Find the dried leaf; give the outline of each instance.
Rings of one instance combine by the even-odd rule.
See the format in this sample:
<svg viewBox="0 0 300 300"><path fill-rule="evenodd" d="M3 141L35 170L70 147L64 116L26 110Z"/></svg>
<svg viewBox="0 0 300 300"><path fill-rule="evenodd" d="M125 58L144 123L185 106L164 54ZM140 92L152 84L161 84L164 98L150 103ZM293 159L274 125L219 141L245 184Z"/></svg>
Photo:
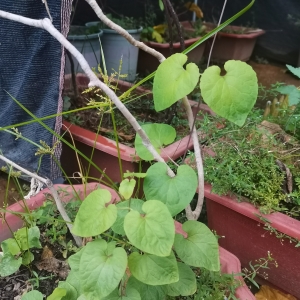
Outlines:
<svg viewBox="0 0 300 300"><path fill-rule="evenodd" d="M187 2L185 5L185 7L189 10L193 12L195 12L196 16L199 18L203 18L203 13L199 6L196 4L195 3Z"/></svg>
<svg viewBox="0 0 300 300"><path fill-rule="evenodd" d="M262 285L259 292L255 294L255 296L256 300L266 300L270 299L275 300L297 300L294 296L287 294L282 293L284 292L279 291L268 286Z"/></svg>

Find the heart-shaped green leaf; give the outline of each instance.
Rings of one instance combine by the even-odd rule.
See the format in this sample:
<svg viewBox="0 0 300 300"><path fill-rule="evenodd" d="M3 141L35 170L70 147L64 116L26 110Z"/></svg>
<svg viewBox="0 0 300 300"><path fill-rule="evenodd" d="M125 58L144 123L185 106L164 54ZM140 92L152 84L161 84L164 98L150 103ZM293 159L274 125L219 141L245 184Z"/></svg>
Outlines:
<svg viewBox="0 0 300 300"><path fill-rule="evenodd" d="M58 287L64 289L66 292L66 296L62 299L64 300L68 300L77 299L78 297L78 293L75 287L73 286L69 283L65 281L61 282L59 282Z"/></svg>
<svg viewBox="0 0 300 300"><path fill-rule="evenodd" d="M146 199L156 199L161 201L166 204L172 216L174 216L183 210L190 203L194 196L198 185L197 180L197 176L194 170L190 166L186 165L182 165L178 167L176 176L172 178L167 175L167 166L163 163L156 163L147 170L147 175L144 181L144 190Z"/></svg>
<svg viewBox="0 0 300 300"><path fill-rule="evenodd" d="M15 236L15 238L18 242L20 246L23 251L27 250L31 248L42 248L41 244L40 243L40 231L38 227L36 226L29 228L25 228L25 227L20 229L14 234Z"/></svg>
<svg viewBox="0 0 300 300"><path fill-rule="evenodd" d="M172 126L165 124L146 124L141 126L144 131L145 131L151 142L159 154L161 152L161 148L165 145L171 144L175 140L176 136L176 132L174 128ZM143 144L141 137L137 134L135 140L135 149L139 157L147 161L153 160L153 156L147 149Z"/></svg>
<svg viewBox="0 0 300 300"><path fill-rule="evenodd" d="M153 91L154 103L156 111L160 111L165 109L169 107L177 101L181 99L193 91L198 82L200 73L198 68L196 64L190 63L186 65L186 69L183 67L187 60L187 55L179 53L176 53L169 57L159 65L154 78Z"/></svg>
<svg viewBox="0 0 300 300"><path fill-rule="evenodd" d="M175 297L178 296L187 296L192 295L196 292L197 288L196 276L192 269L187 265L183 263L178 262L179 280L178 282L172 283L165 286L166 288L167 295Z"/></svg>
<svg viewBox="0 0 300 300"><path fill-rule="evenodd" d="M1 247L4 254L9 253L12 255L16 255L20 253L21 251L17 242L16 239L12 238L10 238L5 240L1 243Z"/></svg>
<svg viewBox="0 0 300 300"><path fill-rule="evenodd" d="M115 221L117 217L117 207L113 204L105 205L111 201L111 195L109 191L102 189L98 189L89 194L85 199L81 205L75 219L74 226L72 231L75 235L83 237L87 237L99 235L111 227Z"/></svg>
<svg viewBox="0 0 300 300"><path fill-rule="evenodd" d="M186 222L182 225L183 230L188 234L188 238L184 238L182 234L176 234L175 239L174 248L179 258L185 263L192 266L199 267L203 267L209 270L214 271L220 271L219 252L217 239L207 226L199 222L190 220Z"/></svg>
<svg viewBox="0 0 300 300"><path fill-rule="evenodd" d="M0 277L5 277L10 275L16 272L20 267L22 263L22 257L16 258L12 255L10 253L6 253L1 257L0 255Z"/></svg>
<svg viewBox="0 0 300 300"><path fill-rule="evenodd" d="M144 201L137 199L133 199L129 200L120 202L116 204L118 210L117 213L117 219L116 221L111 228L116 233L123 236L126 234L124 228L124 222L125 216L129 213L130 209L136 210L137 211L142 214L143 213L142 208ZM128 208L128 210L126 209L124 208Z"/></svg>
<svg viewBox="0 0 300 300"><path fill-rule="evenodd" d="M275 90L284 95L288 95L288 101L290 106L293 105L297 105L300 101L300 91L296 86L292 85L283 85L285 86L280 86L276 88L277 89Z"/></svg>
<svg viewBox="0 0 300 300"><path fill-rule="evenodd" d="M34 290L32 291L31 291L22 296L21 300L43 300L43 294L38 291Z"/></svg>
<svg viewBox="0 0 300 300"><path fill-rule="evenodd" d="M250 65L240 61L230 60L225 63L224 68L227 73L223 76L220 75L221 69L217 66L212 66L205 70L200 80L200 86L203 99L213 111L219 115L240 126L244 124L247 116L253 107L256 101L258 93L258 86L256 74Z"/></svg>
<svg viewBox="0 0 300 300"><path fill-rule="evenodd" d="M290 71L291 72L296 76L299 78L300 78L300 67L296 68L290 65L286 65L286 66Z"/></svg>
<svg viewBox="0 0 300 300"><path fill-rule="evenodd" d="M172 246L174 241L175 229L174 221L167 207L162 202L155 200L150 200L143 203L142 209L145 214L143 215L138 211L134 210L130 211L125 217L124 222L124 230L129 240L134 246L143 251L159 256L170 256Z"/></svg>
<svg viewBox="0 0 300 300"><path fill-rule="evenodd" d="M64 298L66 296L67 292L64 288L55 288L51 295L50 294L47 298L47 300L60 300Z"/></svg>
<svg viewBox="0 0 300 300"><path fill-rule="evenodd" d="M179 276L176 258L173 252L171 252L171 255L167 257L159 257L155 255L147 254L142 255L134 251L128 258L128 264L131 274L140 281L149 285L161 285L168 284L179 281Z"/></svg>
<svg viewBox="0 0 300 300"><path fill-rule="evenodd" d="M139 293L141 297L141 299L154 300L164 300L166 299L166 295L163 286L157 286L159 285L154 286L145 284L138 280L133 276L131 276L128 281L127 286L128 287L136 289Z"/></svg>
<svg viewBox="0 0 300 300"><path fill-rule="evenodd" d="M120 183L119 192L126 200L130 198L132 195L135 187L136 181L135 179L125 179Z"/></svg>
<svg viewBox="0 0 300 300"><path fill-rule="evenodd" d="M101 299L109 294L117 287L125 272L127 265L127 255L125 250L120 247L114 248L112 252L109 245L106 241L99 239L87 244L80 260L79 276L81 281L82 288L87 298Z"/></svg>

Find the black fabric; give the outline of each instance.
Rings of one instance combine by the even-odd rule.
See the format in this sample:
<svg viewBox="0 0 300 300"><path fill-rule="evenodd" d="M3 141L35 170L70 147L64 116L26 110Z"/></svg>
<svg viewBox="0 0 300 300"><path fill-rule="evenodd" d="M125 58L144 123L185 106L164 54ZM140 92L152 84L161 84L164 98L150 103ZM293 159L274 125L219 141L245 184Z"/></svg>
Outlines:
<svg viewBox="0 0 300 300"><path fill-rule="evenodd" d="M251 9L233 23L236 25L254 26L266 30L266 34L258 38L257 44L254 55L257 55L291 64L296 65L300 46L300 27L297 27L288 21L288 14L294 15L297 14L300 19L300 0L256 0ZM224 0L213 0L215 1L198 0L198 4L204 12L205 20L217 22L221 12ZM223 21L231 17L250 3L250 0L228 0L224 14Z"/></svg>
<svg viewBox="0 0 300 300"><path fill-rule="evenodd" d="M61 67L62 47L47 31L5 19L0 18L0 127L23 122L32 118L18 106L7 93L8 92L34 114L39 117L57 113L58 109L60 78ZM14 136L0 130L0 149L6 157L30 171L37 171L39 157L35 156L37 147L21 139L16 140ZM37 19L48 17L45 7L41 0L6 0L0 2L0 10L6 11L30 18ZM53 143L53 135L37 123L17 128L23 136L38 144L42 140L52 147ZM47 0L53 19L54 26L59 30L61 25L61 1L53 0ZM38 174L54 179L60 175L59 173L54 174L49 155L44 155ZM56 118L44 121L54 131Z"/></svg>

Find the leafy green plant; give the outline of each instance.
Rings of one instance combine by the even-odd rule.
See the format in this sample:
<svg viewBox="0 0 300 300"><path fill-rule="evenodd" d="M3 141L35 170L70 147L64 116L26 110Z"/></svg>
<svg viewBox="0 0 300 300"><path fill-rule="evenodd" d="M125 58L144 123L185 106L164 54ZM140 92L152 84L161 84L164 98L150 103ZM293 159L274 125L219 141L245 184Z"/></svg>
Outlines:
<svg viewBox="0 0 300 300"><path fill-rule="evenodd" d="M0 276L4 277L10 275L14 273L19 269L22 264L26 266L30 264L34 260L34 256L30 250L33 248L42 248L39 240L40 236L39 228L35 226L30 228L24 227L20 229L14 233L14 238L10 238L5 240L1 243L1 248L3 253L0 257Z"/></svg>
<svg viewBox="0 0 300 300"><path fill-rule="evenodd" d="M68 259L71 270L66 280L60 283L47 299L118 299L122 298L145 299L162 299L166 296L193 295L196 290L194 273L190 266L218 272L220 268L218 243L215 236L206 225L196 221L200 213L199 210L188 215L189 220L182 224L175 223L173 217L187 207L193 198L199 182L195 171L189 166L179 166L175 173L170 169L158 152L163 151L162 146L174 138L173 130L161 124L147 124L141 127L111 89L99 81L95 74L85 65L92 83L103 90L121 111L143 140L142 144L136 136L136 149L147 161L158 160L147 169L143 185L144 199L131 199L135 184L134 178L125 178L119 187L120 202L114 203L108 190L101 189L95 190L87 196L80 206L73 224L67 223L75 240L81 242L84 237L83 248ZM225 64L226 76L220 76L220 67L210 67L200 77L200 88L204 101L220 115L230 120L239 126L243 125L257 97L257 79L252 68L243 62L230 61ZM198 85L200 74L198 67L192 63L187 64L187 54L176 54L162 61L155 75L153 89L155 111L167 109L178 101L183 99L189 118L193 118L186 96ZM192 125L195 150L200 152L197 142L197 134ZM69 220L53 192L59 211ZM203 184L203 175L199 166L198 175L201 189ZM78 53L66 43L69 52ZM235 18L222 24L216 32ZM197 46L195 42L185 53ZM38 300L41 295L34 293L34 297ZM244 97L244 104L240 104L240 97ZM23 297L27 300L30 293ZM26 108L18 103L27 113ZM220 93L220 88L225 94ZM253 0L248 6L252 6ZM146 131L150 132L148 137ZM132 177L140 176L136 174Z"/></svg>

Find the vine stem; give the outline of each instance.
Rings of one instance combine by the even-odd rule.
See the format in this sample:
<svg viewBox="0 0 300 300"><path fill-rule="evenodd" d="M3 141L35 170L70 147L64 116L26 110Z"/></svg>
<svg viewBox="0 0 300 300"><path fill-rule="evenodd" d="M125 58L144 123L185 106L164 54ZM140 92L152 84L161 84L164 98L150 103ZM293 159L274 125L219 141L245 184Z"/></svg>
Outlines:
<svg viewBox="0 0 300 300"><path fill-rule="evenodd" d="M82 239L76 235L72 234L72 223L70 219L65 210L61 200L56 190L53 185L52 181L50 179L46 179L38 175L27 170L15 163L8 159L2 155L0 155L0 159L8 164L35 179L43 183L47 186L51 193L55 201L57 208L68 227L78 247L81 247L82 243Z"/></svg>
<svg viewBox="0 0 300 300"><path fill-rule="evenodd" d="M11 20L31 26L44 29L47 31L58 41L76 58L82 69L90 80L88 87L99 87L110 99L116 106L140 136L142 140L143 144L153 156L156 161L165 163L164 159L160 156L151 143L147 135L135 118L125 106L119 99L113 90L110 89L105 83L101 82L91 69L84 57L53 25L49 19L47 18L41 20L37 20L28 18L18 15L10 13L0 10L0 17ZM175 175L173 171L167 166L167 172L170 177L174 177Z"/></svg>
<svg viewBox="0 0 300 300"><path fill-rule="evenodd" d="M194 117L189 103L187 97L185 97L182 99L187 115L194 145L195 156L197 168L198 175L199 189L197 205L193 212L190 205L187 206L186 211L187 218L190 220L196 220L199 218L202 208L204 200L204 178L203 165L201 153L201 149L199 143L198 137L194 122ZM101 9L95 0L85 0L91 7L95 12L101 21L121 35L126 38L128 42L135 46L136 46L152 55L158 59L160 63L164 61L165 57L160 53L157 56L157 51L136 40L125 30L121 27L117 25L105 16Z"/></svg>

